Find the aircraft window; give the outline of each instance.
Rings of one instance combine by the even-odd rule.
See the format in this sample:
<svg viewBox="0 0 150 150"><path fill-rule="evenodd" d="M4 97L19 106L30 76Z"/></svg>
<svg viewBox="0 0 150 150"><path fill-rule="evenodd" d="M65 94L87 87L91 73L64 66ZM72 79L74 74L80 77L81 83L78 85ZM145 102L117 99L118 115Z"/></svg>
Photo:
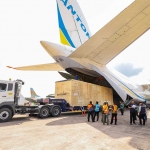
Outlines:
<svg viewBox="0 0 150 150"><path fill-rule="evenodd" d="M2 92L6 91L7 84L0 83L0 92Z"/></svg>
<svg viewBox="0 0 150 150"><path fill-rule="evenodd" d="M10 83L8 85L8 91L12 91L13 87L13 85L14 84Z"/></svg>

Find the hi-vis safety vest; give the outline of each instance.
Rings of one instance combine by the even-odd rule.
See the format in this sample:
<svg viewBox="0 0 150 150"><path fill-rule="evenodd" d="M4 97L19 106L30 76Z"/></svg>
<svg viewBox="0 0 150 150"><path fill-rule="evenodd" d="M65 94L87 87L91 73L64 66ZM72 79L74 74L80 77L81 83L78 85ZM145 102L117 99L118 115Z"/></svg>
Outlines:
<svg viewBox="0 0 150 150"><path fill-rule="evenodd" d="M107 105L103 105L103 113L106 114L108 113L108 106Z"/></svg>
<svg viewBox="0 0 150 150"><path fill-rule="evenodd" d="M117 113L117 105L113 105L112 113Z"/></svg>
<svg viewBox="0 0 150 150"><path fill-rule="evenodd" d="M89 110L87 111L92 111L93 109L93 104L88 104L87 109Z"/></svg>

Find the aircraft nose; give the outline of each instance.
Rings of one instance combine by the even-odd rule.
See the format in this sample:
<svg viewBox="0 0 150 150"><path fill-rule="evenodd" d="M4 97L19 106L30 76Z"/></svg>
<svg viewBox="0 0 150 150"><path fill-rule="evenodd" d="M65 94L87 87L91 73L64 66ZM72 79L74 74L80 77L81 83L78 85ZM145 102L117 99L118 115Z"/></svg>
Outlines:
<svg viewBox="0 0 150 150"><path fill-rule="evenodd" d="M40 42L43 47L48 53L50 55L53 57L57 55L58 55L59 51L59 45L51 42L44 41L40 41Z"/></svg>

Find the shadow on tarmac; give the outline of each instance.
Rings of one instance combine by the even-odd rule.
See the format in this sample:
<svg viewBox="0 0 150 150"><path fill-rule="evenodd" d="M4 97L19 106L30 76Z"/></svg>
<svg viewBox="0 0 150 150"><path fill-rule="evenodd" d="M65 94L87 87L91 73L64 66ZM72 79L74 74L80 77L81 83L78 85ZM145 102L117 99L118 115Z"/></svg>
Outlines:
<svg viewBox="0 0 150 150"><path fill-rule="evenodd" d="M149 143L150 135L150 121L149 117L148 119L145 126L134 125L130 125L129 120L129 111L127 110L123 116L118 111L118 122L117 120L118 125L103 125L101 121L101 112L100 114L100 118L98 122L87 122L87 114L85 118L81 116L81 112L72 112L62 113L60 117L56 117L59 118L61 118L60 119L47 123L46 126L53 126L75 124L81 124L86 123L91 126L109 136L113 139L126 138L130 137L131 139L129 143L129 145L138 150L148 150L150 146L150 141ZM23 124L23 123L32 121L37 120L38 120L38 117L36 116L29 117L28 115L21 115L14 117L10 122L0 123L0 127L7 126L11 126ZM52 117L48 117L50 118L46 118L46 120L50 120L54 118ZM109 115L109 120L110 122L111 115ZM136 123L138 124L138 117Z"/></svg>
<svg viewBox="0 0 150 150"><path fill-rule="evenodd" d="M20 116L16 116L13 118L8 122L3 122L5 123L0 122L0 127L9 126L19 125L26 122L33 121L39 119L41 120L42 119L37 117L39 116L35 115L29 117L29 115L18 115ZM66 113L62 113L60 117L56 117L59 118L63 116L65 117L66 116L72 116L77 115L82 113L80 112L64 112ZM47 118L43 118L46 119L51 119L54 117L49 117Z"/></svg>
<svg viewBox="0 0 150 150"><path fill-rule="evenodd" d="M150 119L148 119L145 126L138 125L139 121L139 120L137 117L136 125L130 125L129 115L129 111L127 110L123 116L118 111L118 122L117 120L118 125L103 125L101 121L101 120L94 122L87 122L87 116L82 118L81 113L77 115L73 116L72 115L70 116L66 115L66 117L56 121L50 122L45 125L50 126L64 125L86 123L91 126L109 136L113 139L126 138L130 137L131 139L129 143L130 146L139 150L148 150L150 146L150 141L149 143L150 135ZM109 117L109 121L110 123L111 116L110 114ZM101 118L101 113L100 115L100 120ZM63 115L62 116L63 118Z"/></svg>
<svg viewBox="0 0 150 150"><path fill-rule="evenodd" d="M0 127L9 126L19 125L26 122L33 121L35 120L31 119L34 117L30 117L27 115L23 116L25 115L21 115L19 116L18 116L12 119L8 122L0 123Z"/></svg>

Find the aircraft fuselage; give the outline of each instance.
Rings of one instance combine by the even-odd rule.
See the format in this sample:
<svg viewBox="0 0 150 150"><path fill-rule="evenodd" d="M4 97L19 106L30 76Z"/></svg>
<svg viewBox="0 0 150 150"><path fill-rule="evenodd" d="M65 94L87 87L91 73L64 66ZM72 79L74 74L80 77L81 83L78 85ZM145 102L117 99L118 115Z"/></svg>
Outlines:
<svg viewBox="0 0 150 150"><path fill-rule="evenodd" d="M53 58L57 63L67 71L67 68L71 68L77 71L90 76L97 77L98 77L99 74L103 76L111 85L116 91L123 100L126 101L127 97L127 95L131 96L134 99L138 101L147 101L147 104L150 104L150 92L145 94L145 92L142 87L141 85L138 85L132 82L126 77L120 73L114 70L107 67L108 66L98 64L89 60L90 59L82 58L70 58L69 56L75 49L71 47L62 45L55 44L50 42L44 42L42 41L41 43L42 45L45 49Z"/></svg>

